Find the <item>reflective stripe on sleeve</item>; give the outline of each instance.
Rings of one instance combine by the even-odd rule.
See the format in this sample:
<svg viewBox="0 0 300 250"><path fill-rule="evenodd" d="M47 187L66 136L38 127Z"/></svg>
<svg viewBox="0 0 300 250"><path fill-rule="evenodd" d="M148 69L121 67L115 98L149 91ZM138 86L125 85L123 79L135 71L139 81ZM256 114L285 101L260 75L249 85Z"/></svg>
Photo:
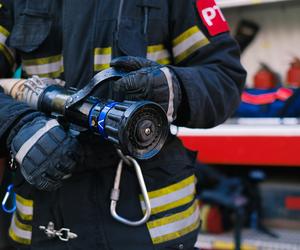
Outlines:
<svg viewBox="0 0 300 250"><path fill-rule="evenodd" d="M33 75L37 75L40 77L58 78L63 72L64 70L63 63L63 59L62 55L56 55L54 56L48 57L35 59L23 60L22 63L23 70L25 71L27 75L31 76Z"/></svg>
<svg viewBox="0 0 300 250"><path fill-rule="evenodd" d="M189 203L194 200L195 190L195 176L193 175L177 183L165 188L159 190L153 191L148 193L150 199L150 203L152 208L151 213L152 215L178 207ZM142 209L145 210L145 205L143 201L141 201Z"/></svg>
<svg viewBox="0 0 300 250"><path fill-rule="evenodd" d="M2 52L7 60L12 67L14 64L14 52L5 45L7 38L9 35L10 34L9 31L4 28L4 27L0 25L0 52Z"/></svg>
<svg viewBox="0 0 300 250"><path fill-rule="evenodd" d="M165 64L170 64L170 54L167 49L165 49L164 45L160 44L161 45L152 45L147 47L147 59L154 61L160 64L167 65Z"/></svg>
<svg viewBox="0 0 300 250"><path fill-rule="evenodd" d="M32 200L28 200L22 197L17 194L16 195L16 200L17 212L21 219L27 221L32 220L33 214L33 202Z"/></svg>
<svg viewBox="0 0 300 250"><path fill-rule="evenodd" d="M148 222L147 224L152 240L153 244L158 244L175 239L192 232L198 228L200 224L200 216L199 207L196 199L195 202L186 210L182 212L178 213L155 220Z"/></svg>
<svg viewBox="0 0 300 250"><path fill-rule="evenodd" d="M21 244L25 244L27 245L31 244L32 230L32 226L21 223L17 218L15 214L13 216L9 230L9 235L12 240Z"/></svg>
<svg viewBox="0 0 300 250"><path fill-rule="evenodd" d="M111 47L107 47L105 48L95 48L94 51L94 71L99 71L103 70L110 67L109 66L109 65L111 61L112 53L112 49Z"/></svg>
<svg viewBox="0 0 300 250"><path fill-rule="evenodd" d="M167 80L169 92L169 100L167 114L168 122L170 123L174 120L173 116L174 112L174 95L173 82L171 73L169 69L170 68L164 67L160 69L163 73L164 73Z"/></svg>
<svg viewBox="0 0 300 250"><path fill-rule="evenodd" d="M0 38L0 43L2 40L1 41L1 36L2 34L5 38L6 39L9 35L10 34L9 31L2 26L0 24L0 35L1 33Z"/></svg>
<svg viewBox="0 0 300 250"><path fill-rule="evenodd" d="M46 133L51 129L54 127L59 126L59 123L54 119L50 119L45 125L45 126L40 129L22 145L18 152L17 151L16 157L15 157L19 164L21 164L25 156L36 142Z"/></svg>
<svg viewBox="0 0 300 250"><path fill-rule="evenodd" d="M208 44L209 44L209 40L206 37L200 30L197 26L194 26L190 28L173 40L173 52L175 60L175 64L180 62L186 58L194 52L200 48Z"/></svg>

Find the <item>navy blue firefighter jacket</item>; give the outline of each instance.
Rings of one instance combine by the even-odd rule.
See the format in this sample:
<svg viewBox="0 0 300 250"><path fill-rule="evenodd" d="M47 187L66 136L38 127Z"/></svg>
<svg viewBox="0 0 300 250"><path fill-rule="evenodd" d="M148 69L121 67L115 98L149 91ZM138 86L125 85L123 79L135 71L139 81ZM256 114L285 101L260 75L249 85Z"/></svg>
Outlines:
<svg viewBox="0 0 300 250"><path fill-rule="evenodd" d="M22 66L22 77L26 78L34 75L58 79L67 87L81 88L98 72L108 67L112 58L123 55L140 56L170 66L180 81L182 93L182 101L174 125L195 128L209 128L220 124L232 114L240 102L240 95L244 85L246 73L240 63L240 52L237 44L226 29L212 32L210 26L217 26L211 11L219 18L220 13L212 0L103 0L99 1L65 0L0 0L0 77L11 77L16 66ZM151 219L142 227L129 227L113 220L109 212L109 194L112 187L118 158L112 146L92 135L86 134L80 139L85 149L86 159L81 171L65 181L63 187L52 193L46 193L35 189L25 182L21 175L17 172L15 180L18 208L13 217L9 233L12 242L27 249L111 249L115 250L193 249L200 223L199 210L195 196L194 155L185 149L177 137L170 135L162 151L155 158L141 163L152 207ZM138 219L142 217L144 206L134 172L129 167L123 172L121 184L121 196L117 211L129 219ZM16 120L27 112L33 112L24 104L19 104L1 92L0 97L0 146L2 154L6 154L6 137ZM54 222L56 228L68 228L80 237L65 243L56 238L49 239L38 227L46 224L50 221ZM210 9L201 8L202 4L213 4Z"/></svg>

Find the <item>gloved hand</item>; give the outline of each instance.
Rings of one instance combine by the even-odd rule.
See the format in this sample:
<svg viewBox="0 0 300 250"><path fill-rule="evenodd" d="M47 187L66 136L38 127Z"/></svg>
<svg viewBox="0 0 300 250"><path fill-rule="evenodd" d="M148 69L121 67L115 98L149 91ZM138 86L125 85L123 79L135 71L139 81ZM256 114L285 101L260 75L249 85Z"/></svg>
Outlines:
<svg viewBox="0 0 300 250"><path fill-rule="evenodd" d="M66 132L62 126L54 119L50 119L42 115L39 115L29 122L21 121L19 123L10 134L8 138L12 153L20 168L22 174L26 180L40 190L51 191L61 187L63 178L69 175L74 169L77 163L81 163L83 157L81 148L75 136Z"/></svg>
<svg viewBox="0 0 300 250"><path fill-rule="evenodd" d="M179 81L171 69L165 66L163 66L157 63L144 58L138 57L125 56L111 60L110 66L130 73L124 77L112 83L112 98L117 101L130 100L134 101L143 100L147 100L155 102L161 105L167 113L168 121L171 122L176 119L176 113L179 107L181 100L181 90Z"/></svg>

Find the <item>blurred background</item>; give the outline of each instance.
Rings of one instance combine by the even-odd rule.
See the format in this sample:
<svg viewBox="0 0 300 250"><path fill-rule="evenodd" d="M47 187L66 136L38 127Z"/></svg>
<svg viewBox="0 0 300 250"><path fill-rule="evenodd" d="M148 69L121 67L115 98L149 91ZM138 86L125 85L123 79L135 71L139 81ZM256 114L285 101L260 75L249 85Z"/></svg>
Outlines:
<svg viewBox="0 0 300 250"><path fill-rule="evenodd" d="M232 34L237 40L242 50L242 62L248 72L248 76L240 107L226 123L210 130L193 130L182 128L174 128L174 132L180 136L188 148L199 151L198 156L198 182L199 202L202 209L202 226L197 245L200 249L273 249L279 250L300 249L300 109L300 0L218 0L217 1L230 25Z"/></svg>

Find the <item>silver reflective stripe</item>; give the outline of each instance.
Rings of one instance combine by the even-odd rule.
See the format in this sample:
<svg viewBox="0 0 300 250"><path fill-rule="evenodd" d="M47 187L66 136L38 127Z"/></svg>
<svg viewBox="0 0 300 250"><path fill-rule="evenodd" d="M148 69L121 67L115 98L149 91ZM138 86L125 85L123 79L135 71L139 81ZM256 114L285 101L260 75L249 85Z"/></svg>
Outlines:
<svg viewBox="0 0 300 250"><path fill-rule="evenodd" d="M184 40L173 48L174 57L176 57L187 50L188 49L198 42L202 41L206 39L207 39L204 34L200 31L197 32L186 39Z"/></svg>
<svg viewBox="0 0 300 250"><path fill-rule="evenodd" d="M160 61L158 60L169 58L170 56L168 51L164 49L164 50L157 51L153 52L148 52L147 55L147 59L154 61Z"/></svg>
<svg viewBox="0 0 300 250"><path fill-rule="evenodd" d="M168 104L167 117L170 124L172 122L174 118L173 119L174 109L174 94L173 85L172 76L169 68L165 67L161 68L161 70L164 73L167 80L168 85L169 89L169 102Z"/></svg>
<svg viewBox="0 0 300 250"><path fill-rule="evenodd" d="M158 237L162 237L165 235L166 235L178 232L192 225L199 220L200 211L198 206L196 206L196 208L194 212L188 217L181 220L176 221L172 223L166 224L156 227L149 229L150 234L152 239L154 239Z"/></svg>
<svg viewBox="0 0 300 250"><path fill-rule="evenodd" d="M21 164L25 156L36 142L46 133L51 129L54 127L59 126L59 123L54 119L50 119L45 125L45 126L40 129L28 140L23 144L19 150L16 155L16 159L19 164Z"/></svg>
<svg viewBox="0 0 300 250"><path fill-rule="evenodd" d="M14 213L12 220L10 228L10 230L12 230L15 236L22 239L26 240L31 241L32 233L30 230L26 230L21 228L21 227L16 224L17 218L16 220L16 216ZM25 225L28 227L31 227L29 226Z"/></svg>
<svg viewBox="0 0 300 250"><path fill-rule="evenodd" d="M168 194L158 197L150 199L151 207L154 208L155 208L169 204L184 198L190 195L193 195L195 191L195 185L196 184L192 183L191 184L183 188ZM142 208L145 209L145 205L143 201L142 204Z"/></svg>
<svg viewBox="0 0 300 250"><path fill-rule="evenodd" d="M27 206L26 206L22 204L17 200L16 199L17 210L22 214L21 218L24 214L24 216L32 216L33 214L33 207Z"/></svg>
<svg viewBox="0 0 300 250"><path fill-rule="evenodd" d="M14 51L7 47L6 44L7 37L9 36L10 32L4 28L4 27L0 25L0 52L2 52L8 61L11 65L12 67L14 64Z"/></svg>
<svg viewBox="0 0 300 250"><path fill-rule="evenodd" d="M10 33L7 29L0 25L0 44L6 45L5 44L5 42Z"/></svg>
<svg viewBox="0 0 300 250"><path fill-rule="evenodd" d="M95 54L94 60L94 64L99 65L105 64L109 64L111 60L111 54Z"/></svg>
<svg viewBox="0 0 300 250"><path fill-rule="evenodd" d="M0 44L1 44L5 45L5 42L7 38L4 34L0 33Z"/></svg>
<svg viewBox="0 0 300 250"><path fill-rule="evenodd" d="M23 65L23 69L25 70L28 75L40 75L52 73L57 72L61 70L62 70L63 65L63 61L62 60L60 61L47 64L33 65L29 66Z"/></svg>

